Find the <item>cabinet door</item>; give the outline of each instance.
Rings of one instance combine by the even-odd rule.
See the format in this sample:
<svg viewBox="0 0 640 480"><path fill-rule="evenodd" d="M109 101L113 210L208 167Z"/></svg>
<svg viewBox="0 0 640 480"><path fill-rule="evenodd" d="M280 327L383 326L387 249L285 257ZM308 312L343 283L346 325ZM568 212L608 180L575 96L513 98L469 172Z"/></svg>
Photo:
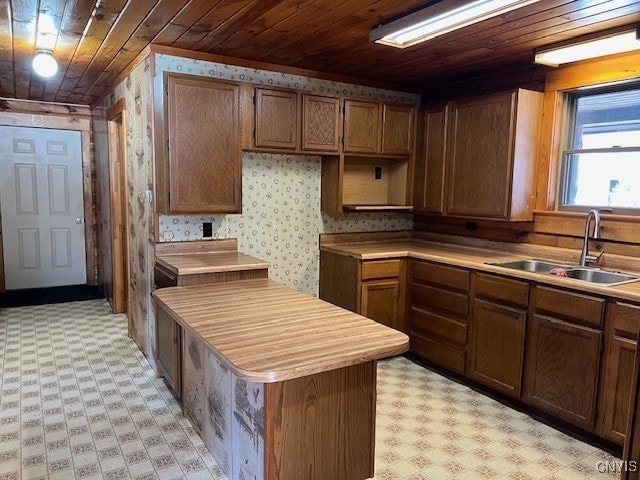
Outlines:
<svg viewBox="0 0 640 480"><path fill-rule="evenodd" d="M339 148L340 116L340 98L317 96L304 94L303 99L302 134L302 150L337 152Z"/></svg>
<svg viewBox="0 0 640 480"><path fill-rule="evenodd" d="M156 310L156 358L158 367L161 373L177 396L180 397L181 393L181 328L163 308L159 307Z"/></svg>
<svg viewBox="0 0 640 480"><path fill-rule="evenodd" d="M515 397L520 397L523 363L526 311L507 307L482 300L476 300L474 304L470 366L470 376L487 385Z"/></svg>
<svg viewBox="0 0 640 480"><path fill-rule="evenodd" d="M159 194L168 194L168 211L161 213L241 213L241 159L239 105L239 85L207 78L173 74L167 76L167 96L166 100L169 172L168 179L169 185L168 192L163 182L158 190Z"/></svg>
<svg viewBox="0 0 640 480"><path fill-rule="evenodd" d="M411 107L391 105L383 105L383 112L382 145L382 153L392 155L410 155L412 150L414 121L413 116L414 109Z"/></svg>
<svg viewBox="0 0 640 480"><path fill-rule="evenodd" d="M424 143L422 155L423 168L420 189L420 198L418 207L420 211L431 213L444 213L445 150L446 140L446 108L442 108L426 111L424 117Z"/></svg>
<svg viewBox="0 0 640 480"><path fill-rule="evenodd" d="M607 438L621 444L624 442L628 419L636 351L636 342L622 337L612 336L608 342L608 350L605 362L604 373L602 408L603 422L603 435Z"/></svg>
<svg viewBox="0 0 640 480"><path fill-rule="evenodd" d="M371 281L363 282L361 289L361 303L360 314L378 322L393 328L401 329L398 319L400 287L400 283L398 279L387 279L389 280Z"/></svg>
<svg viewBox="0 0 640 480"><path fill-rule="evenodd" d="M344 135L344 145L343 150L347 153L370 153L374 154L380 152L381 136L381 121L380 104L373 102L368 102L352 100L345 100Z"/></svg>
<svg viewBox="0 0 640 480"><path fill-rule="evenodd" d="M255 93L255 146L259 147L285 149L292 150L297 148L298 144L299 119L298 112L298 93L256 88Z"/></svg>
<svg viewBox="0 0 640 480"><path fill-rule="evenodd" d="M527 347L529 351L527 359L527 400L533 405L579 426L589 429L593 428L595 415L595 400L598 381L601 341L601 332L592 328L576 325L555 318L533 315Z"/></svg>
<svg viewBox="0 0 640 480"><path fill-rule="evenodd" d="M461 102L454 102L450 104L448 131L449 136L447 154L449 161L447 172L447 214L507 219L508 218L512 175L515 92Z"/></svg>

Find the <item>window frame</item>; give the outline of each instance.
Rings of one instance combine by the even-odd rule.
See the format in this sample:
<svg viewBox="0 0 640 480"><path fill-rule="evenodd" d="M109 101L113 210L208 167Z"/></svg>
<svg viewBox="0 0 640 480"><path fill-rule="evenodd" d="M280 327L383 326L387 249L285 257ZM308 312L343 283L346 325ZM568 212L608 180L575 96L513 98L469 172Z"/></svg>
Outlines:
<svg viewBox="0 0 640 480"><path fill-rule="evenodd" d="M601 85L595 85L587 87L564 91L564 111L562 117L558 158L559 165L556 186L556 211L563 212L587 212L592 209L596 209L608 213L631 216L640 216L640 208L620 207L613 207L605 205L570 205L564 204L565 194L569 183L568 166L569 155L577 153L640 152L640 145L636 147L631 147L576 149L572 148L575 131L575 121L577 106L577 100L582 97L623 91L640 89L640 80L625 82L617 82L613 84Z"/></svg>

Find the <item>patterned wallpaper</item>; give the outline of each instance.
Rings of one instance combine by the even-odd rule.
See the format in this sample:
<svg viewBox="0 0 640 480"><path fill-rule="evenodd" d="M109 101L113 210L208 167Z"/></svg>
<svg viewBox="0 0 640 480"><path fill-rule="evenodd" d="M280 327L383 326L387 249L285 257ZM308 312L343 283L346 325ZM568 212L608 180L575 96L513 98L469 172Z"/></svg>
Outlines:
<svg viewBox="0 0 640 480"><path fill-rule="evenodd" d="M412 230L412 215L404 213L354 213L337 216L322 214L320 210L320 184L321 162L319 157L247 153L243 157L243 215L189 216L159 216L160 241L202 240L202 221L212 222L214 238L238 238L240 251L271 262L270 276L278 282L317 296L319 280L319 233ZM163 55L156 55L156 68L159 74L163 71L186 73L285 88L290 88L331 95L340 95L416 105L421 101L418 95L313 78Z"/></svg>
<svg viewBox="0 0 640 480"><path fill-rule="evenodd" d="M404 230L412 230L412 215L395 213L352 213L336 216L320 213L320 186L321 162L319 157L245 153L243 157L243 213L238 215L194 216L170 216L160 215L159 230L162 241L202 240L202 222L213 222L213 238L237 238L240 251L271 262L270 277L279 282L313 295L317 295L319 279L319 233L329 233Z"/></svg>

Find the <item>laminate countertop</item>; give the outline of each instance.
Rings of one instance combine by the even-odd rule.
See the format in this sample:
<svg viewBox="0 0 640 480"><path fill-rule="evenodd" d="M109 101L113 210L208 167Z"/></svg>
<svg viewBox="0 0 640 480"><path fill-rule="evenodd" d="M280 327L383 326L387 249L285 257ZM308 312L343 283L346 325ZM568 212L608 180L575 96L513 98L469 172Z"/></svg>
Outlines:
<svg viewBox="0 0 640 480"><path fill-rule="evenodd" d="M546 259L560 263L575 264L575 259L564 257L566 250L546 247L528 252L521 246L517 247L518 251L492 250L489 245L482 248L435 242L417 239L392 239L392 240L346 243L331 243L321 245L321 251L350 256L363 260L377 260L406 257L420 259L497 274L513 278L526 280L620 299L640 302L640 281L610 285L597 284L569 278L558 277L547 273L539 273L516 270L487 264L491 263L530 258ZM640 272L630 271L630 273L640 276Z"/></svg>
<svg viewBox="0 0 640 480"><path fill-rule="evenodd" d="M182 327L191 331L203 339L208 347L235 375L245 380L263 383L272 383L350 366L403 353L408 350L409 340L405 334L306 294L291 289L268 279L254 279L211 284L158 289L152 295Z"/></svg>
<svg viewBox="0 0 640 480"><path fill-rule="evenodd" d="M219 251L217 252L203 252L160 255L156 255L156 262L167 270L177 275L183 275L251 270L269 269L270 263L236 251Z"/></svg>

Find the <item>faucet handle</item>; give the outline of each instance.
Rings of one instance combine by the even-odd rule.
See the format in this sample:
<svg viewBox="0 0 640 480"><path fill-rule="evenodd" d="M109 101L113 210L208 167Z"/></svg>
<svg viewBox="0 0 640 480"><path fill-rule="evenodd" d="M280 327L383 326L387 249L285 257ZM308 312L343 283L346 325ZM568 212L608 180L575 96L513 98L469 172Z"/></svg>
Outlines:
<svg viewBox="0 0 640 480"><path fill-rule="evenodd" d="M602 251L596 255L589 255L585 256L585 263L587 264L594 263L592 264L597 264L600 260L604 253L604 251Z"/></svg>

